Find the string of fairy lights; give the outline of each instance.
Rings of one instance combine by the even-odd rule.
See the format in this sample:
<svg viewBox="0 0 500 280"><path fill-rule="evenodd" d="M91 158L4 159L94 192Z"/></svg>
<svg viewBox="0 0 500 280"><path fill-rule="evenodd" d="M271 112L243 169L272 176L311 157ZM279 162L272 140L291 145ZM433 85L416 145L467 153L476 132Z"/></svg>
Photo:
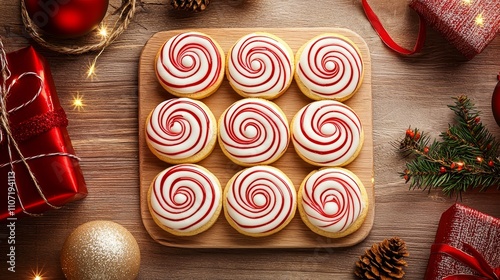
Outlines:
<svg viewBox="0 0 500 280"><path fill-rule="evenodd" d="M97 62L99 58L106 48L107 47L103 47L92 60L88 65L86 73L86 78L93 80L93 79L97 77ZM84 110L85 105L83 101L84 95L78 92L73 96L72 105L73 110L81 111ZM101 41L104 41L108 39L109 33L108 29L106 24L101 23L96 30L97 37L98 35Z"/></svg>

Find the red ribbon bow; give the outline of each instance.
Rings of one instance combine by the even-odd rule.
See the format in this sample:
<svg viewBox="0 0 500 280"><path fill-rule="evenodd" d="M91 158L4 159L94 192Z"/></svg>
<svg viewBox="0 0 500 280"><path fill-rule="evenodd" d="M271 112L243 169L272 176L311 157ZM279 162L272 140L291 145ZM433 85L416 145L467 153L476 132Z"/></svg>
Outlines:
<svg viewBox="0 0 500 280"><path fill-rule="evenodd" d="M489 263L484 259L483 255L470 245L465 243L463 245L464 249L471 253L469 254L464 251L452 246L445 244L433 244L431 247L431 253L440 253L445 254L475 270L481 274L480 276L468 275L464 275L460 274L447 276L442 280L467 280L476 279L480 280L483 279L496 280L500 280L500 267L495 268L491 267Z"/></svg>

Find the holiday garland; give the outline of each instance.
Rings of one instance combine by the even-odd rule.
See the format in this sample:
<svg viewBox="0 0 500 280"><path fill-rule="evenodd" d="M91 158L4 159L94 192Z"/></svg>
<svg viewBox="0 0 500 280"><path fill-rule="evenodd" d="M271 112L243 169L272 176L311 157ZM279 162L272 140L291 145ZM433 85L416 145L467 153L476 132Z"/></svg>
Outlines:
<svg viewBox="0 0 500 280"><path fill-rule="evenodd" d="M405 136L397 145L399 152L410 159L406 164L406 169L399 175L410 183L410 189L422 189L441 188L445 194L450 195L463 192L469 189L479 188L483 190L493 187L500 188L500 156L499 152L500 144L482 123L474 104L467 96L460 96L455 98L455 104L447 106L455 113L456 124L450 125L447 130L440 134L441 141L433 140L425 133L416 128L407 130Z"/></svg>

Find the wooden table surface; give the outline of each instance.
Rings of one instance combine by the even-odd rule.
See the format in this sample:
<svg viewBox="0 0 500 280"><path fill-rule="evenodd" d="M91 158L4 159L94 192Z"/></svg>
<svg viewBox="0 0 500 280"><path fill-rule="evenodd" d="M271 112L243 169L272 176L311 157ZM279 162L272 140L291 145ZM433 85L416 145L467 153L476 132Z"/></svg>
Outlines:
<svg viewBox="0 0 500 280"><path fill-rule="evenodd" d="M0 33L9 52L33 44L49 61L62 105L66 110L70 122L69 131L76 152L82 159L82 168L89 190L89 196L81 201L70 203L62 209L48 212L42 218L29 218L18 221L16 231L16 274L6 272L7 232L5 228L0 230L0 279L29 279L32 271L41 269L46 279L64 279L60 266L59 254L66 237L80 224L94 220L112 220L126 227L137 239L141 252L140 279L210 278L215 279L249 278L260 279L354 279L352 272L357 257L373 244L394 236L404 238L410 251L406 279L422 279L441 213L457 201L456 197L449 198L438 191L410 191L398 174L404 167L404 161L394 151L390 143L402 137L409 124L435 135L447 128L453 114L446 106L452 103L451 97L466 93L482 112L482 121L500 138L500 129L493 120L490 102L500 64L500 38L496 38L481 54L468 62L434 30L429 29L425 48L420 54L410 57L398 56L384 46L366 19L359 0L278 1L266 0L214 0L206 11L197 14L173 11L167 0L140 0L136 15L129 27L116 42L105 51L98 62L97 78L92 81L85 78L86 68L93 55L68 56L55 53L37 46L24 31L20 16L19 1L0 0ZM349 28L364 38L370 50L372 67L373 121L375 188L375 216L372 230L363 242L348 248L329 248L328 243L314 248L288 249L180 249L160 245L149 236L141 220L139 195L138 126L138 62L144 44L156 32L175 29L224 28L334 27ZM411 47L417 35L418 17L407 5L407 1L383 0L370 2L394 38L404 46ZM492 189L486 193L470 192L464 194L459 202L500 218L500 191ZM78 93L84 97L84 111L71 110L72 98ZM112 0L111 4L116 8L120 1Z"/></svg>

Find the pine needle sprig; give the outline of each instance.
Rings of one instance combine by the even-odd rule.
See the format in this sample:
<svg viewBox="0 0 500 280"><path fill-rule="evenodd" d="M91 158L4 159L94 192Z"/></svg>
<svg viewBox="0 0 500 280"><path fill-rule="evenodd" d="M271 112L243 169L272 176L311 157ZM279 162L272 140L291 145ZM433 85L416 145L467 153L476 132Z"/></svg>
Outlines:
<svg viewBox="0 0 500 280"><path fill-rule="evenodd" d="M482 123L479 116L480 112L476 110L472 101L465 96L455 97L455 104L448 106L455 114L455 124L449 124L447 131L440 133L440 140L431 140L430 136L416 128L408 128L403 139L399 143L398 147L400 154L407 158L406 169L399 175L410 183L410 189L423 189L442 188L443 192L449 195L456 193L460 194L470 189L480 188L481 191L493 186L500 188L500 159L499 150L500 144Z"/></svg>

